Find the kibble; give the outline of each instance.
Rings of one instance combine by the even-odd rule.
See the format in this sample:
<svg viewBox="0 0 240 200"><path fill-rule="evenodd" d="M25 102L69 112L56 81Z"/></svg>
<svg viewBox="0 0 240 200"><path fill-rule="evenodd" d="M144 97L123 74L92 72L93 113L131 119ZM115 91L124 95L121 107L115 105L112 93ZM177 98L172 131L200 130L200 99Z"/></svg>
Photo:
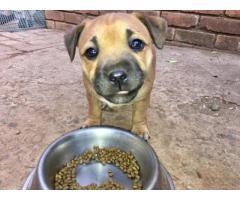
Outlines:
<svg viewBox="0 0 240 200"><path fill-rule="evenodd" d="M112 170L108 170L108 175L109 177L113 177L113 173Z"/></svg>
<svg viewBox="0 0 240 200"><path fill-rule="evenodd" d="M99 161L103 164L112 164L120 168L123 172L127 174L128 178L132 180L132 189L138 189L136 190L142 189L142 184L140 178L140 168L138 163L134 156L131 152L125 152L121 150L114 147L106 148L101 148L97 146L94 146L93 151L88 150L79 156L75 157L62 168L55 176L55 189L58 190L98 190L104 189L108 190L125 189L122 185L112 180L113 174L112 170L108 170L108 175L109 179L98 185L94 183L86 186L82 186L77 183L76 176L76 170L79 165L87 164L93 160Z"/></svg>

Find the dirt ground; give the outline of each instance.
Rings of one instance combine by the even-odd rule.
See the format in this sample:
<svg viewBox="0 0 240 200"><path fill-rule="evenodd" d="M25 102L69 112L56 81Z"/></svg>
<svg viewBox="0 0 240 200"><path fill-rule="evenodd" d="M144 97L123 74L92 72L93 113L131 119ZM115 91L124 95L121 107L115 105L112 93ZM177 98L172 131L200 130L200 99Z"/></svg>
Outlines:
<svg viewBox="0 0 240 200"><path fill-rule="evenodd" d="M177 189L240 189L240 55L190 48L184 47L166 46L163 50L158 52L156 79L152 95L150 108L148 113L149 125L152 137L150 143L158 154L159 158L166 167L172 176ZM80 127L86 116L87 106L78 55L71 64L63 44L63 32L54 30L47 30L43 29L16 33L0 33L0 189L21 189L26 177L36 165L38 158L49 143L64 133ZM104 124L115 125L126 128L130 127L130 108L126 108L123 112L114 114L108 112L104 113Z"/></svg>

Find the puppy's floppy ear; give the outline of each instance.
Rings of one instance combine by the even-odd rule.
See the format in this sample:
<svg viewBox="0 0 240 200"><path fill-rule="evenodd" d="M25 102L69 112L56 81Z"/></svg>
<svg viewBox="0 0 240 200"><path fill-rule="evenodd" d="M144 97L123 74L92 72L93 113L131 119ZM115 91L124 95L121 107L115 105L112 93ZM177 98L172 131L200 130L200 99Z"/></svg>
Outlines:
<svg viewBox="0 0 240 200"><path fill-rule="evenodd" d="M154 16L148 16L141 13L133 13L147 28L151 36L153 41L157 48L162 49L166 39L167 33L167 21L164 19L160 17Z"/></svg>
<svg viewBox="0 0 240 200"><path fill-rule="evenodd" d="M74 60L76 47L80 36L85 26L85 21L83 22L76 27L71 31L65 34L64 37L64 43L67 49L68 53L70 57L71 62L72 61Z"/></svg>

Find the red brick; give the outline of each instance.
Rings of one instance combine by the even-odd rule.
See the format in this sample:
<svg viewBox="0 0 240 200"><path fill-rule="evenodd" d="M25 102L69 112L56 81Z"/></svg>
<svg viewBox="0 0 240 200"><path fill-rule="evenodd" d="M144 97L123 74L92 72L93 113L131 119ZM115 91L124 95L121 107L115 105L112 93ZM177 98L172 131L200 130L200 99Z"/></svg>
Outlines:
<svg viewBox="0 0 240 200"><path fill-rule="evenodd" d="M62 10L60 11L69 12L74 12L74 10Z"/></svg>
<svg viewBox="0 0 240 200"><path fill-rule="evenodd" d="M236 35L240 34L240 20L223 18L221 17L210 17L202 16L200 20L200 28L206 29L207 30L216 32L225 33L236 34Z"/></svg>
<svg viewBox="0 0 240 200"><path fill-rule="evenodd" d="M225 13L225 15L232 17L240 18L240 10L227 10Z"/></svg>
<svg viewBox="0 0 240 200"><path fill-rule="evenodd" d="M164 18L168 21L168 25L172 25L178 27L185 27L187 28L196 26L198 22L198 16L196 15L184 13L179 13L169 12L163 11L161 15Z"/></svg>
<svg viewBox="0 0 240 200"><path fill-rule="evenodd" d="M127 13L127 11L125 10L102 10L98 11L101 12L98 14L102 15L103 14L115 12L120 12Z"/></svg>
<svg viewBox="0 0 240 200"><path fill-rule="evenodd" d="M175 30L174 28L168 27L167 36L167 40L173 40L174 36Z"/></svg>
<svg viewBox="0 0 240 200"><path fill-rule="evenodd" d="M75 10L76 13L83 14L97 15L99 15L99 11L97 10Z"/></svg>
<svg viewBox="0 0 240 200"><path fill-rule="evenodd" d="M219 49L229 50L234 51L240 51L240 37L230 36L222 35L218 35L216 40L215 47Z"/></svg>
<svg viewBox="0 0 240 200"><path fill-rule="evenodd" d="M196 45L208 47L212 48L214 46L215 34L214 34L203 32L188 30L177 29L176 31L175 29L175 38L173 38L177 41L183 42L191 44L195 44Z"/></svg>
<svg viewBox="0 0 240 200"><path fill-rule="evenodd" d="M60 22L56 21L55 23L55 27L56 29L65 30L73 29L75 26L75 25L62 22Z"/></svg>
<svg viewBox="0 0 240 200"><path fill-rule="evenodd" d="M46 25L48 29L54 29L55 27L55 22L51 20L46 20Z"/></svg>
<svg viewBox="0 0 240 200"><path fill-rule="evenodd" d="M81 23L85 17L84 15L72 13L64 13L65 19L64 21L68 23L77 24Z"/></svg>
<svg viewBox="0 0 240 200"><path fill-rule="evenodd" d="M46 10L45 13L46 20L47 19L59 21L64 21L64 12L52 10Z"/></svg>
<svg viewBox="0 0 240 200"><path fill-rule="evenodd" d="M188 11L190 12L200 14L212 15L216 15L219 16L224 14L224 10L191 10L193 11Z"/></svg>
<svg viewBox="0 0 240 200"><path fill-rule="evenodd" d="M156 16L160 16L160 11L155 11L151 10L153 11L147 10L142 10L140 11L133 11L136 12L141 13L145 15L151 15Z"/></svg>

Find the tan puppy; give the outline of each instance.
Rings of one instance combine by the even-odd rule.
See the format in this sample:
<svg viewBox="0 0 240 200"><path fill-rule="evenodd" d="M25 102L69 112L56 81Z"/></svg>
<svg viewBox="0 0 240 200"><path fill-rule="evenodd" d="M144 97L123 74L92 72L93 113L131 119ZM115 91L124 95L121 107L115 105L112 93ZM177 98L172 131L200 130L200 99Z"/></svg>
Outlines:
<svg viewBox="0 0 240 200"><path fill-rule="evenodd" d="M165 41L167 30L167 24L165 20L159 17L135 14L111 13L103 15L91 20L86 20L79 25L73 30L65 35L65 44L69 54L71 61L74 59L76 46L79 48L80 60L83 71L83 78L86 89L89 106L88 117L83 126L84 127L96 125L101 125L101 107L102 103L107 104L110 108L119 107L130 103L133 107L132 122L132 132L141 135L147 140L149 137L149 131L147 125L147 108L149 104L151 92L155 76L155 66L156 62L155 51L153 43L159 48L162 48Z"/></svg>

